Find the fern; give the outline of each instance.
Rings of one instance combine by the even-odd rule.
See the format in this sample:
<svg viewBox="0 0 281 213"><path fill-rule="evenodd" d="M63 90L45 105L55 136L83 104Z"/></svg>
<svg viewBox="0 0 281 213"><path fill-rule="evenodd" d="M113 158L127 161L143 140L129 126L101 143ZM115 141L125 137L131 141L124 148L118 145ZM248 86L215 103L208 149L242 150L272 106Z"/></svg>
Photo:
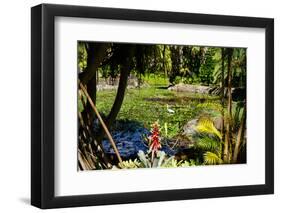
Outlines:
<svg viewBox="0 0 281 213"><path fill-rule="evenodd" d="M208 137L204 136L206 137L199 138L197 142L194 145L195 148L198 149L206 151L214 151L218 152L220 148L221 142L212 138Z"/></svg>
<svg viewBox="0 0 281 213"><path fill-rule="evenodd" d="M201 133L212 134L216 136L220 139L222 139L222 135L221 134L216 128L211 120L207 118L201 118L199 121L199 122L196 128L199 133Z"/></svg>
<svg viewBox="0 0 281 213"><path fill-rule="evenodd" d="M208 165L213 165L222 164L223 162L223 160L216 154L212 152L207 151L209 152L204 153L204 163Z"/></svg>

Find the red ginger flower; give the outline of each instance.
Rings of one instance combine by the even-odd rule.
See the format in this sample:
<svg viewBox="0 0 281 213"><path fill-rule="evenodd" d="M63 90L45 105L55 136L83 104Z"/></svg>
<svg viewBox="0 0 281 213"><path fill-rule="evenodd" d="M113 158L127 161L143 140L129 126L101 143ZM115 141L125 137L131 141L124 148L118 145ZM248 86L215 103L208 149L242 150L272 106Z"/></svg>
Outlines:
<svg viewBox="0 0 281 213"><path fill-rule="evenodd" d="M159 126L158 122L156 122L152 124L152 132L151 130L152 135L150 137L151 142L150 145L150 152L151 150L153 155L155 155L153 154L161 148L161 145L159 137L160 132L159 127Z"/></svg>

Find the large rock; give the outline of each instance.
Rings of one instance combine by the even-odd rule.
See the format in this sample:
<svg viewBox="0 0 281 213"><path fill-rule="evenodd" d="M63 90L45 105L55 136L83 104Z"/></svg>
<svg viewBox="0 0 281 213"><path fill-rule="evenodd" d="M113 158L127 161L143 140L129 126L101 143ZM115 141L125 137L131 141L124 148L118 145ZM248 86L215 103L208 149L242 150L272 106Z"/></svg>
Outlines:
<svg viewBox="0 0 281 213"><path fill-rule="evenodd" d="M190 139L197 133L196 128L196 127L198 123L198 119L193 119L189 121L183 126L183 130L182 135Z"/></svg>
<svg viewBox="0 0 281 213"><path fill-rule="evenodd" d="M182 135L186 137L192 141L192 139L197 133L196 127L197 127L199 119L197 118L189 121L183 126ZM213 122L216 129L221 130L222 126L222 117L220 116L216 116L218 117L212 117L211 119Z"/></svg>
<svg viewBox="0 0 281 213"><path fill-rule="evenodd" d="M211 87L198 85L192 85L180 83L179 84L169 87L168 90L179 92L197 93L204 94L209 94L212 89Z"/></svg>
<svg viewBox="0 0 281 213"><path fill-rule="evenodd" d="M214 123L214 126L217 128L215 129L221 130L222 128L222 122L223 124L222 116L217 116L219 117L216 117L212 119Z"/></svg>

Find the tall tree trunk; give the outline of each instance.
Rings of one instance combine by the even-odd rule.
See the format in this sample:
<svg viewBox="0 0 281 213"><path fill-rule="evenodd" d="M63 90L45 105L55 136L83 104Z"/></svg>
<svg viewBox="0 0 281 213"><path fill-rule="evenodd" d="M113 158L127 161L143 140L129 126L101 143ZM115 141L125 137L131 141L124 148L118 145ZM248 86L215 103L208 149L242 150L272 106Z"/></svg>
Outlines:
<svg viewBox="0 0 281 213"><path fill-rule="evenodd" d="M223 143L224 139L224 115L225 117L224 112L224 105L225 107L224 98L225 83L224 78L224 66L225 52L224 48L221 48L221 64L222 62L221 67L221 102L222 108L221 115L222 113L221 117L222 121L221 119L221 132L222 138L221 140ZM219 150L223 151L222 148Z"/></svg>
<svg viewBox="0 0 281 213"><path fill-rule="evenodd" d="M225 53L224 48L221 48L221 63L222 61L221 68L221 97L222 113L222 135L225 135L223 134L224 128L224 104L225 106L224 99L224 94L225 96L224 92L225 88L224 71L224 65Z"/></svg>
<svg viewBox="0 0 281 213"><path fill-rule="evenodd" d="M164 76L165 80L167 76L167 74L165 62L165 57L166 53L165 55L166 51L166 45L164 45L163 50L163 62Z"/></svg>
<svg viewBox="0 0 281 213"><path fill-rule="evenodd" d="M87 122L87 125L91 126L95 115L89 103L90 102L87 102L84 111L82 113L82 114L84 118ZM95 76L88 82L87 86L87 90L88 92L95 105L96 103L96 80Z"/></svg>
<svg viewBox="0 0 281 213"><path fill-rule="evenodd" d="M110 168L111 164L104 151L102 147L95 139L92 129L93 119L94 113L88 101L87 103L83 103L84 110L79 117L79 144L84 146L88 144L94 152L94 156L98 158L103 168ZM87 63L87 67L84 72L79 74L79 79L86 87L89 95L94 103L96 102L96 76L97 70L106 55L107 48L109 47L109 44L95 44L89 43Z"/></svg>
<svg viewBox="0 0 281 213"><path fill-rule="evenodd" d="M79 74L79 78L83 85L87 85L90 80L95 76L96 76L96 72L99 66L103 60L106 55L106 52L109 46L111 46L107 43L105 43L95 44L89 43L88 58L90 64L87 64L87 67L85 71Z"/></svg>
<svg viewBox="0 0 281 213"><path fill-rule="evenodd" d="M97 68L96 75L96 80L98 86L99 83L99 73Z"/></svg>
<svg viewBox="0 0 281 213"><path fill-rule="evenodd" d="M246 122L246 108L244 105L243 112L241 120L241 123L238 131L237 138L235 145L232 161L233 163L237 163L237 158L239 153L240 147L244 137L245 128Z"/></svg>
<svg viewBox="0 0 281 213"><path fill-rule="evenodd" d="M228 85L227 86L228 93L227 102L227 115L226 128L225 141L224 148L223 159L225 163L229 163L230 161L230 151L229 149L231 145L231 140L232 124L231 126L232 118L232 76L232 64L231 66L232 60L232 56L233 50L232 48L228 48L226 53L227 53L228 66L227 67L228 76L227 81Z"/></svg>
<svg viewBox="0 0 281 213"><path fill-rule="evenodd" d="M106 51L109 45L107 44L97 44L89 43L88 55L87 62L87 67L85 71L83 73L79 74L79 80L87 87L87 91L91 98L95 105L96 101L97 74L97 70L99 66L103 60L106 54ZM85 121L87 121L87 125L91 125L94 117L94 113L89 103L87 103L85 109L82 114Z"/></svg>
<svg viewBox="0 0 281 213"><path fill-rule="evenodd" d="M169 76L169 82L173 85L176 78L177 74L178 76L180 72L180 67L181 63L180 58L180 50L178 46L172 46L170 47L171 53L172 68Z"/></svg>
<svg viewBox="0 0 281 213"><path fill-rule="evenodd" d="M135 48L135 46L129 46L129 44L127 48L126 48L128 52L125 60L121 65L121 70L118 88L114 103L109 114L105 120L105 123L108 129L110 129L116 118L121 108L125 95L125 93L127 85L128 77L130 73L131 69L132 58ZM105 133L103 129L101 127L99 133L97 137L97 141L101 141L103 138Z"/></svg>
<svg viewBox="0 0 281 213"><path fill-rule="evenodd" d="M127 65L123 65L125 66L121 66L121 71L119 83L117 92L114 103L108 116L107 115L106 123L108 127L111 126L118 114L121 108L125 94L126 89L127 85L128 77L130 73L130 67Z"/></svg>

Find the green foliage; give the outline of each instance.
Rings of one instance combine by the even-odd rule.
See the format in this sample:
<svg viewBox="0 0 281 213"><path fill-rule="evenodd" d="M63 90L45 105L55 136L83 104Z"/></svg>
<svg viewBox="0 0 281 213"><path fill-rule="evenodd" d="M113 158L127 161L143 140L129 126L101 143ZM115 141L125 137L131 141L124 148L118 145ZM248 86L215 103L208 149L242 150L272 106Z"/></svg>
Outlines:
<svg viewBox="0 0 281 213"><path fill-rule="evenodd" d="M168 159L164 151L157 151L156 154L155 158L151 159L150 153L149 152L145 154L143 151L139 151L138 154L138 156L142 164L143 168L154 168L161 167L161 166L166 164L170 159L169 157Z"/></svg>
<svg viewBox="0 0 281 213"><path fill-rule="evenodd" d="M194 145L195 148L198 149L206 151L212 151L217 152L221 151L219 150L221 143L219 140L209 137L205 136L205 137L198 138L198 139Z"/></svg>
<svg viewBox="0 0 281 213"><path fill-rule="evenodd" d="M222 76L223 73L224 77L224 81L226 81L227 77L227 70L226 68L227 64L225 58L223 60L222 56L223 58L222 51L226 48L218 48L216 52L213 57L213 59L215 63L213 71L213 83L216 84L221 84ZM224 72L222 72L222 62L224 65Z"/></svg>
<svg viewBox="0 0 281 213"><path fill-rule="evenodd" d="M221 164L223 163L222 159L216 154L208 151L205 153L204 154L204 163L208 165L212 165Z"/></svg>
<svg viewBox="0 0 281 213"><path fill-rule="evenodd" d="M84 104L87 103L87 98L86 97L83 93L81 94L79 90L78 103L78 111L81 112L84 110Z"/></svg>
<svg viewBox="0 0 281 213"><path fill-rule="evenodd" d="M163 73L165 78L166 76L167 78L167 74L171 71L172 67L171 53L170 46L168 45L156 45L158 50L159 56L160 57L158 61L159 63L158 70L159 68L160 73ZM154 70L155 75L157 72L157 70Z"/></svg>
<svg viewBox="0 0 281 213"><path fill-rule="evenodd" d="M174 158L174 156L167 156L165 152L163 151L157 151L156 156L152 162L149 153L144 153L143 151L139 151L138 154L138 158L133 160L132 159L126 160L128 161L123 161L116 166L113 167L114 171L116 169L126 169L147 168L172 168L187 167L200 165L200 162L192 159L188 160L181 160L179 161Z"/></svg>
<svg viewBox="0 0 281 213"><path fill-rule="evenodd" d="M172 155L171 157L167 156L165 152L163 151L157 151L156 156L152 162L149 153L144 153L143 151L139 151L138 154L138 159L133 160L131 159L122 162L118 164L118 167L113 167L113 169L126 169L147 168L169 168L186 167L193 166L198 165L196 164L198 163L193 160L189 161L177 161Z"/></svg>
<svg viewBox="0 0 281 213"><path fill-rule="evenodd" d="M245 87L246 85L246 48L233 48L232 65L232 86L235 87ZM215 63L213 73L213 83L217 84L221 82L222 72L222 58L221 51L217 51L217 53L215 54L213 59ZM224 81L226 81L227 77L227 60L224 60Z"/></svg>
<svg viewBox="0 0 281 213"><path fill-rule="evenodd" d="M174 83L177 76L181 76L180 73L180 72L182 65L182 47L180 46L173 45L171 46L170 47L171 55L171 59L172 63L171 72L169 74L169 79L170 83Z"/></svg>
<svg viewBox="0 0 281 213"><path fill-rule="evenodd" d="M79 70L80 72L84 70L87 66L87 59L88 55L87 50L87 44L83 42L79 42L78 45L78 64Z"/></svg>
<svg viewBox="0 0 281 213"><path fill-rule="evenodd" d="M184 79L184 78L180 76L176 76L173 81L174 85L175 84L183 83Z"/></svg>
<svg viewBox="0 0 281 213"><path fill-rule="evenodd" d="M219 113L222 112L223 108L221 103L212 101L207 101L203 103L200 103L197 105L198 109L205 110L205 109L209 111L212 110L219 112Z"/></svg>
<svg viewBox="0 0 281 213"><path fill-rule="evenodd" d="M136 158L133 162L130 158L128 161L122 161L122 162L118 164L118 168L119 167L122 169L131 169L140 168L141 164Z"/></svg>
<svg viewBox="0 0 281 213"><path fill-rule="evenodd" d="M207 85L210 85L213 81L214 80L213 71L217 62L218 61L214 60L216 52L218 52L218 48L207 48L204 58L204 63L201 65L199 73L200 82Z"/></svg>
<svg viewBox="0 0 281 213"><path fill-rule="evenodd" d="M149 75L145 75L143 79L145 83L150 85L153 86L158 86L156 85L163 86L167 86L169 85L169 81L168 80L163 74L156 74L152 73Z"/></svg>
<svg viewBox="0 0 281 213"><path fill-rule="evenodd" d="M235 87L246 87L246 49L244 48L234 48L233 55L232 63L233 65L233 74L232 85Z"/></svg>
<svg viewBox="0 0 281 213"><path fill-rule="evenodd" d="M149 153L146 153L146 155L143 151L139 151L138 156L139 159L141 163L141 168L172 168L183 167L194 166L195 164L193 160L193 162L183 161L177 161L172 155L171 157L167 156L165 152L163 151L157 151L156 156L152 162Z"/></svg>
<svg viewBox="0 0 281 213"><path fill-rule="evenodd" d="M98 68L98 72L101 77L104 78L108 78L110 75L111 71L111 67L109 65L105 65L105 66Z"/></svg>
<svg viewBox="0 0 281 213"><path fill-rule="evenodd" d="M170 83L174 84L183 83L187 84L220 85L223 83L221 78L224 73L224 83L227 79L227 60L222 58L221 48L192 46L170 45L152 45L130 44L110 43L105 57L97 71L99 77L106 78L114 78L118 77L125 61L129 59L131 72L144 84L142 88L127 89L121 109L118 114L117 120L132 120L138 122L148 129L153 121L158 120L161 127L165 127L165 138L171 139L178 135L188 120L200 117L198 125L196 129L198 133L194 147L198 150L202 152L199 160L178 161L173 157L169 157L163 152L159 151L152 163L148 153L139 153L138 158L139 159L124 161L117 166L121 168L177 167L196 165L201 163L208 164L221 164L222 137L222 133L215 127L211 117L224 112L224 123L231 122L232 134L239 129L242 113L245 109L242 102L233 103L232 112L232 116L226 113L217 96L197 94L178 93L167 90L166 88ZM246 48L233 48L233 52L231 60L232 74L233 78L232 87L246 88ZM111 90L97 91L97 106L98 110L101 114L108 115L116 97L116 89ZM87 68L88 47L87 43L78 42L78 68L81 73ZM84 110L83 103L87 101L82 96L78 96L78 109L80 113ZM128 52L126 46L135 46L135 53L128 59ZM175 113L172 114L168 112L166 107L167 103ZM225 68L222 74L222 62Z"/></svg>
<svg viewBox="0 0 281 213"><path fill-rule="evenodd" d="M135 46L135 55L131 58L132 64L131 63L132 68L139 78L153 74L162 76L165 78L169 77L170 83L174 84L180 82L192 84L203 84L210 85L219 83L221 80L221 67L222 61L221 48L213 47L186 46L176 45L154 45L126 44L111 43L108 49L108 54L99 70L102 76L106 78L110 75L113 79L120 73L120 69L119 65L123 63L127 53L127 46ZM233 86L245 86L246 80L246 48L233 48ZM78 67L81 72L87 67L88 45L86 42L78 42ZM225 67L226 69L227 60L225 60ZM227 77L225 69L225 78Z"/></svg>
<svg viewBox="0 0 281 213"><path fill-rule="evenodd" d="M232 113L233 128L234 130L238 130L240 126L241 122L241 118L244 110L245 110L245 107L243 102L237 102L233 104L233 115Z"/></svg>
<svg viewBox="0 0 281 213"><path fill-rule="evenodd" d="M196 107L198 103L197 97L190 93L191 101L186 94L185 99L173 92L165 89L159 89L156 87L145 87L140 89L127 89L125 97L121 109L117 117L117 120L134 120L139 122L143 124L143 126L149 129L152 122L158 119L160 126L164 127L165 123L167 123L167 137L172 138L177 135L184 124L189 120L193 118L197 114L198 110ZM97 107L100 113L107 115L109 113L114 101L116 94L116 90L105 90L97 92ZM168 113L166 105L168 102L170 108L174 110L175 114Z"/></svg>
<svg viewBox="0 0 281 213"><path fill-rule="evenodd" d="M222 137L220 132L216 129L211 119L206 117L202 119L201 118L197 126L197 131L202 134L198 136L196 141L194 145L195 149L200 150L204 152L203 156L204 164L213 165L218 164L222 164L223 160L221 159L222 145L222 140L221 142Z"/></svg>
<svg viewBox="0 0 281 213"><path fill-rule="evenodd" d="M198 132L203 133L212 134L216 136L220 139L222 138L222 136L220 132L218 131L214 125L214 124L210 119L206 118L201 118L203 119L200 119L196 129L197 129Z"/></svg>
<svg viewBox="0 0 281 213"><path fill-rule="evenodd" d="M163 163L162 167L167 168L173 168L182 167L182 165L185 166L189 166L189 164L186 160L185 163L182 163L182 161L178 161L172 157L171 157L164 163Z"/></svg>

